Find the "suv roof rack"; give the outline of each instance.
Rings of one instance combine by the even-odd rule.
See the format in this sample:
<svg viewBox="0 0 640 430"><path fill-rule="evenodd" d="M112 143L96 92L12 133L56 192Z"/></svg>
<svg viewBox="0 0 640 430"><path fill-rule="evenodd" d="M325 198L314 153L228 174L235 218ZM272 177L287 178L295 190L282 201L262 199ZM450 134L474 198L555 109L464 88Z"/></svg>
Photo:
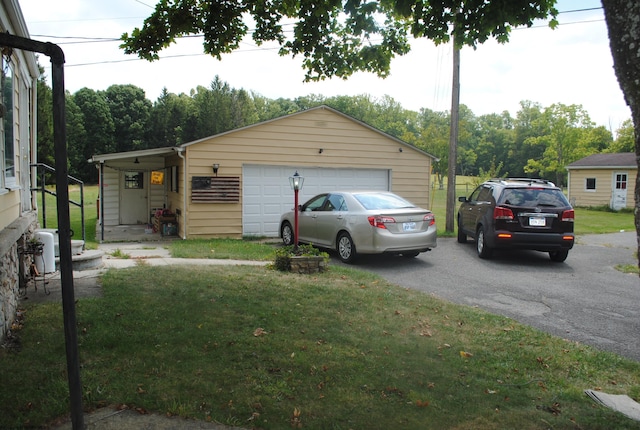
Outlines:
<svg viewBox="0 0 640 430"><path fill-rule="evenodd" d="M542 184L551 186L555 186L555 184L549 180L538 178L533 178L511 177L506 178L493 178L488 181L493 182L498 182L502 184L506 184L508 182L525 182L531 184Z"/></svg>

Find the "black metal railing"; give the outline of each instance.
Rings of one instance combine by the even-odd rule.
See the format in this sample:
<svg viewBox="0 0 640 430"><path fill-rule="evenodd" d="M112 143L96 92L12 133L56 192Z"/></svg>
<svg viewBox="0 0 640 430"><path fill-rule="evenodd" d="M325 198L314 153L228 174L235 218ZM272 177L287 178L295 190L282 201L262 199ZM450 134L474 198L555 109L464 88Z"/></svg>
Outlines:
<svg viewBox="0 0 640 430"><path fill-rule="evenodd" d="M43 163L36 163L31 165L32 168L37 167L37 176L36 180L31 182L36 184L36 187L31 188L31 191L41 192L42 204L41 210L42 214L42 227L47 229L46 198L47 193L48 195L57 196L56 192L46 189L46 176L47 172L51 173L55 173L55 169L52 167ZM70 175L67 175L70 183L78 184L80 188L80 200L79 202L69 199L69 203L80 208L81 214L81 220L82 240L86 242L85 225L84 198L84 182Z"/></svg>

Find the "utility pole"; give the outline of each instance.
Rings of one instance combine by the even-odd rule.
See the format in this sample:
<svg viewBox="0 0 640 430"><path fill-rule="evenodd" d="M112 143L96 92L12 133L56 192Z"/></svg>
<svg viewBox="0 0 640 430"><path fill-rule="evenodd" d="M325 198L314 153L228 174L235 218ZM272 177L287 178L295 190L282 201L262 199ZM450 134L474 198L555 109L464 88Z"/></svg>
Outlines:
<svg viewBox="0 0 640 430"><path fill-rule="evenodd" d="M450 134L448 164L447 196L446 203L446 223L445 228L446 232L453 232L454 228L456 199L456 179L457 149L459 117L460 76L459 78L460 68L460 49L456 46L455 36L452 37L453 43L453 70L452 93L452 98L450 118Z"/></svg>

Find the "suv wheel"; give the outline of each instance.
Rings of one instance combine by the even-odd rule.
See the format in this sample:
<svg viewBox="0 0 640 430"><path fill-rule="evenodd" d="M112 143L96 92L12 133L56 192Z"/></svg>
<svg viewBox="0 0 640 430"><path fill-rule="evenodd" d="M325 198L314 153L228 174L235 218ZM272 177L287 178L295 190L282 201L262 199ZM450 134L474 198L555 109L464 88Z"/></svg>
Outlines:
<svg viewBox="0 0 640 430"><path fill-rule="evenodd" d="M487 245L485 235L485 229L483 226L479 226L476 235L476 247L478 256L483 259L490 258L492 254L492 249Z"/></svg>
<svg viewBox="0 0 640 430"><path fill-rule="evenodd" d="M564 262L568 256L568 250L561 250L559 251L553 251L549 252L549 254L551 261L556 262Z"/></svg>

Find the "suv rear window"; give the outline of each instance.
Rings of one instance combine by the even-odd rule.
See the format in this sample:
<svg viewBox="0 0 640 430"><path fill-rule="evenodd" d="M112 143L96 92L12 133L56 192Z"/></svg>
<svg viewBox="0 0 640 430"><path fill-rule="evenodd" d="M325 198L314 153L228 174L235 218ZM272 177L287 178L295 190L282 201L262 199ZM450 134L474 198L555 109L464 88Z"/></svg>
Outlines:
<svg viewBox="0 0 640 430"><path fill-rule="evenodd" d="M501 201L499 204L528 207L544 206L551 207L564 207L569 206L569 203L562 191L554 189L522 188L507 188L502 192Z"/></svg>

